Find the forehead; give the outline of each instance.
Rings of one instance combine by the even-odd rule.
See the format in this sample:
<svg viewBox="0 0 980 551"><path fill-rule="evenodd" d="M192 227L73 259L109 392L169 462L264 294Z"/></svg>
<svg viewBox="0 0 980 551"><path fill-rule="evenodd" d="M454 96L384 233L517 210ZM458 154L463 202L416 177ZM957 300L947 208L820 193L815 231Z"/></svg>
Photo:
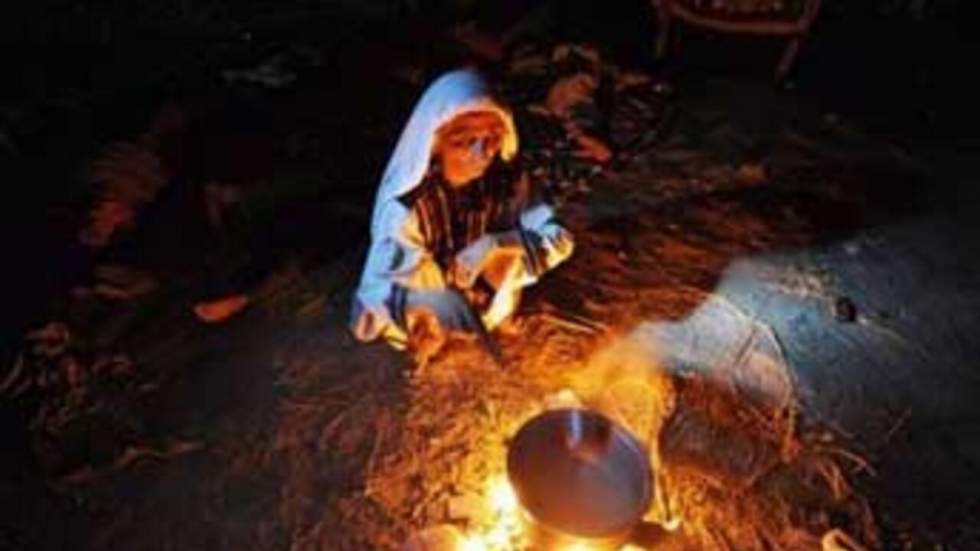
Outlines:
<svg viewBox="0 0 980 551"><path fill-rule="evenodd" d="M487 131L502 131L504 128L504 122L498 114L487 111L476 111L462 114L454 118L440 128L441 132L454 134L459 133L463 133Z"/></svg>

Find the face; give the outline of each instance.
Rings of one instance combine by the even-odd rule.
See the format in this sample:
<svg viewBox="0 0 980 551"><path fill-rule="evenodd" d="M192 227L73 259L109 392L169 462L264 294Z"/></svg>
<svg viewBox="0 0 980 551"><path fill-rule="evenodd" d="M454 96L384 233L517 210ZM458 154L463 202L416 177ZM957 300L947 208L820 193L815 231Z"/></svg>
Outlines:
<svg viewBox="0 0 980 551"><path fill-rule="evenodd" d="M435 152L441 163L445 179L454 187L462 187L482 176L499 152L506 129L502 120L497 114L490 112L474 112L458 116L441 127L437 132Z"/></svg>

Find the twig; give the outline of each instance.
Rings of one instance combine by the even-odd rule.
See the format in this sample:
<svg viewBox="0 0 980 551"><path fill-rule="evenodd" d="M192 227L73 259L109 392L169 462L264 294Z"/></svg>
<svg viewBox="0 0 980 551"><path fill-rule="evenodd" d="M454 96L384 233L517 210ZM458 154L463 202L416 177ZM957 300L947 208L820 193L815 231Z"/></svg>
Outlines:
<svg viewBox="0 0 980 551"><path fill-rule="evenodd" d="M896 421L892 426L885 434L878 445L879 448L887 444L903 425L907 422L911 415L911 408L908 408Z"/></svg>
<svg viewBox="0 0 980 551"><path fill-rule="evenodd" d="M560 315L549 312L544 312L540 314L548 321L557 326L574 331L591 334L597 334L602 332L606 328L602 325L594 322L570 318L565 315Z"/></svg>
<svg viewBox="0 0 980 551"><path fill-rule="evenodd" d="M329 439L333 437L333 434L347 415L350 409L341 412L332 419L324 428L321 432L321 441L324 439Z"/></svg>
<svg viewBox="0 0 980 551"><path fill-rule="evenodd" d="M386 439L388 430L386 426L381 430L376 430L375 432L371 450L365 469L365 474L369 476L375 472L376 464L378 458L378 454L382 440Z"/></svg>
<svg viewBox="0 0 980 551"><path fill-rule="evenodd" d="M877 472L870 464L867 460L853 452L837 446L828 446L823 448L824 451L838 455L851 461L857 466L858 470L864 470L873 476L877 476Z"/></svg>
<svg viewBox="0 0 980 551"><path fill-rule="evenodd" d="M130 467L141 459L165 460L203 449L204 443L196 441L177 441L172 443L164 450L140 446L128 446L121 455L116 458L111 465L100 469L87 465L58 479L59 484L77 484L86 483Z"/></svg>
<svg viewBox="0 0 980 551"><path fill-rule="evenodd" d="M707 531L714 543L718 544L718 547L726 551L734 551L729 541L719 529L712 529L708 528Z"/></svg>

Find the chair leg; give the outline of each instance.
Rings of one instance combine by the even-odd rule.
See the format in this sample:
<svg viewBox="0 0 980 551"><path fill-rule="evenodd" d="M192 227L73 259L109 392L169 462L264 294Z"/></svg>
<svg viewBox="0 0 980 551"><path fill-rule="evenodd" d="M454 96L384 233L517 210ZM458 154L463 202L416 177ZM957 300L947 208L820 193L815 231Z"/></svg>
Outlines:
<svg viewBox="0 0 980 551"><path fill-rule="evenodd" d="M791 69L794 63L799 50L802 39L799 37L794 37L788 43L783 53L776 71L776 77L777 81L783 80L787 75Z"/></svg>

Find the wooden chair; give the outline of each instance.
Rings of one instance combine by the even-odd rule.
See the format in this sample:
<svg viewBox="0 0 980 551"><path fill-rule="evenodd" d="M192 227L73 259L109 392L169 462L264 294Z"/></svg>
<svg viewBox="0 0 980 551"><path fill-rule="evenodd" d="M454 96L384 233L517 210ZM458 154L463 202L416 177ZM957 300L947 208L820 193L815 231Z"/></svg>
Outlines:
<svg viewBox="0 0 980 551"><path fill-rule="evenodd" d="M699 8L693 6L691 0L651 0L657 13L660 24L659 35L657 39L657 56L661 58L665 56L671 29L675 22L681 21L691 25L725 33L773 36L786 36L789 40L776 70L776 77L779 81L786 76L793 65L801 43L819 12L821 0L804 0L799 14L761 13L730 13L725 11ZM721 5L725 5L725 0L721 0Z"/></svg>

